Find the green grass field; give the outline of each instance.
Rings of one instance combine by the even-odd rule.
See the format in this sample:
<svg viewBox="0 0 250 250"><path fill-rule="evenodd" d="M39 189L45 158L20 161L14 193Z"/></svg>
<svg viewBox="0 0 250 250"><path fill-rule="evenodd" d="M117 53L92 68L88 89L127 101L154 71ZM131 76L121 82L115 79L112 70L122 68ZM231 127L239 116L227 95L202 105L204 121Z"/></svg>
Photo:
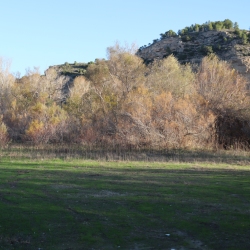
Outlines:
<svg viewBox="0 0 250 250"><path fill-rule="evenodd" d="M214 163L172 163L104 161L70 160L42 160L18 159L3 157L0 161L0 249L64 250L97 249L228 249L250 249L250 166L245 165Z"/></svg>

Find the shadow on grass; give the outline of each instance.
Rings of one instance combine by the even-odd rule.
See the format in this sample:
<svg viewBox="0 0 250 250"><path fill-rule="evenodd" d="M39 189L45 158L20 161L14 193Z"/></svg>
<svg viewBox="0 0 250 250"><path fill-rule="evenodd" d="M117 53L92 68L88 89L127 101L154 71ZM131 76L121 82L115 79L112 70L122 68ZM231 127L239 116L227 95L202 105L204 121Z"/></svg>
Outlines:
<svg viewBox="0 0 250 250"><path fill-rule="evenodd" d="M58 163L1 161L0 169L0 249L118 249L171 249L249 249L250 225L250 187L249 183L250 171L236 170L229 170L224 167L213 169L203 166L191 164L183 166L178 164L155 166L151 167L147 164L138 167L126 165L116 167L107 163L95 163L91 166L84 162L77 164L64 162Z"/></svg>

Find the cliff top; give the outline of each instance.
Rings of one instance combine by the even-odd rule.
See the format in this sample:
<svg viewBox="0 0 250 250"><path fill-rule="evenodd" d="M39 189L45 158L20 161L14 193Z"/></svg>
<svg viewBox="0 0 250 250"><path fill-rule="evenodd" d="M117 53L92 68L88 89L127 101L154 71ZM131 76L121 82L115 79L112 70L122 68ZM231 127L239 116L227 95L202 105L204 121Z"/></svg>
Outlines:
<svg viewBox="0 0 250 250"><path fill-rule="evenodd" d="M225 60L231 63L233 67L250 80L250 32L245 30L240 30L236 22L234 25L230 20L227 19L222 22L208 22L202 25L195 24L178 31L178 34L170 30L161 35L161 39L157 39L147 46L140 47L137 53L146 63L149 63L156 59L161 59L172 54L182 63L200 63L203 57L212 53L215 53L220 59Z"/></svg>

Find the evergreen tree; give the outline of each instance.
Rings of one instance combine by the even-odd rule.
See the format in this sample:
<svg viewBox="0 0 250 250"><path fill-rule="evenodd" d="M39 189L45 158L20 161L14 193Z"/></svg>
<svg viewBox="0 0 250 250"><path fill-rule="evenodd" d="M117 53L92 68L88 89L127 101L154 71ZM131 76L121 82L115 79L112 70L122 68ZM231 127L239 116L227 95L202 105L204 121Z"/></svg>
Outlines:
<svg viewBox="0 0 250 250"><path fill-rule="evenodd" d="M239 30L239 26L237 22L235 22L233 26L233 28L237 30L238 28Z"/></svg>
<svg viewBox="0 0 250 250"><path fill-rule="evenodd" d="M213 30L213 26L211 22L208 24L208 30Z"/></svg>
<svg viewBox="0 0 250 250"><path fill-rule="evenodd" d="M227 29L232 29L233 27L233 22L231 20L227 19L225 19L223 23L224 23L224 27Z"/></svg>

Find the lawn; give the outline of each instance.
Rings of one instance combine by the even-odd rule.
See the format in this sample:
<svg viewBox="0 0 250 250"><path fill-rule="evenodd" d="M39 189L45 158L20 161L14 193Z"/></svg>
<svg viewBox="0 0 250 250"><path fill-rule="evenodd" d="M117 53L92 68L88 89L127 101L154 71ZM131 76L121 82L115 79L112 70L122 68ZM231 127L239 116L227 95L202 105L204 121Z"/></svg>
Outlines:
<svg viewBox="0 0 250 250"><path fill-rule="evenodd" d="M70 160L54 159L47 160L15 159L4 157L0 159L0 249L50 250L111 249L236 249L250 249L250 166L236 164L218 163L138 162L79 160Z"/></svg>

